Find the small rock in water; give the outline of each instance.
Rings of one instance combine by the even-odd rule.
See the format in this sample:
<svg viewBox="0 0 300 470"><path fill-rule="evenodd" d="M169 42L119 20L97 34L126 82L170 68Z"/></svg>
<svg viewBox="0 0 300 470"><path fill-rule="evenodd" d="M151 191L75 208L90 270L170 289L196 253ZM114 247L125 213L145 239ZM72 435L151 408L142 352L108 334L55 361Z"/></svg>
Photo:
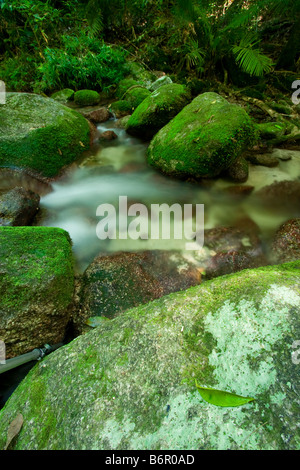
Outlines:
<svg viewBox="0 0 300 470"><path fill-rule="evenodd" d="M271 154L251 154L247 156L247 160L251 163L255 165L259 165L268 167L272 168L277 166L279 165L279 161L277 157L276 157Z"/></svg>
<svg viewBox="0 0 300 470"><path fill-rule="evenodd" d="M84 112L83 115L85 118L96 124L105 122L109 120L111 116L111 114L106 107L102 107L101 108L95 109L88 112Z"/></svg>

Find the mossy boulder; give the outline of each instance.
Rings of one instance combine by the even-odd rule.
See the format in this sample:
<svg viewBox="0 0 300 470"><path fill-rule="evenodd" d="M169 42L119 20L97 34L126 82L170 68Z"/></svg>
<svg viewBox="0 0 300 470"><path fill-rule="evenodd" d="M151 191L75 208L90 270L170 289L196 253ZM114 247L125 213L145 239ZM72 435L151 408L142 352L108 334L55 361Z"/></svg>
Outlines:
<svg viewBox="0 0 300 470"><path fill-rule="evenodd" d="M244 271L238 274L226 276L132 309L92 330L49 356L35 366L13 394L0 414L0 449L5 446L9 424L22 412L24 423L10 448L22 450L40 449L51 450L154 450L234 450L295 450L300 448L299 421L299 367L294 342L300 338L300 262L290 264ZM255 399L250 403L234 407L222 407L206 402L195 387L195 380L202 386Z"/></svg>
<svg viewBox="0 0 300 470"><path fill-rule="evenodd" d="M119 100L123 99L123 98L125 94L128 89L134 86L138 86L140 85L138 81L132 78L125 78L119 82L116 91L116 96Z"/></svg>
<svg viewBox="0 0 300 470"><path fill-rule="evenodd" d="M78 90L74 95L74 102L79 106L91 106L99 104L100 100L100 96L99 93L93 90Z"/></svg>
<svg viewBox="0 0 300 470"><path fill-rule="evenodd" d="M128 121L127 132L133 136L140 137L146 140L150 140L154 135L172 119L187 105L190 99L190 94L185 86L178 84L169 84L161 87L152 93L138 106L132 115L130 120Z"/></svg>
<svg viewBox="0 0 300 470"><path fill-rule="evenodd" d="M120 100L112 103L109 107L109 109L116 117L118 119L128 115L132 113L133 109L131 105L128 101L124 100Z"/></svg>
<svg viewBox="0 0 300 470"><path fill-rule="evenodd" d="M135 87L128 89L128 90L125 94L124 99L131 105L132 109L136 109L151 93L148 89L140 86L135 86Z"/></svg>
<svg viewBox="0 0 300 470"><path fill-rule="evenodd" d="M0 269L1 273L0 284L1 295L0 300L0 338L5 342L7 357L13 357L27 352L37 347L42 347L45 343L54 344L61 342L64 338L66 327L70 318L70 307L73 301L74 285L73 262L71 244L69 236L64 230L45 227L0 227Z"/></svg>
<svg viewBox="0 0 300 470"><path fill-rule="evenodd" d="M57 176L63 167L75 161L81 154L83 150L89 146L89 135L90 131L88 123L80 114L51 99L34 94L20 93L7 93L6 105L0 105L1 118L0 123L0 167L25 169L41 176L51 178Z"/></svg>
<svg viewBox="0 0 300 470"><path fill-rule="evenodd" d="M74 94L75 94L74 90L70 89L67 88L54 93L51 96L51 98L59 102L64 103L65 103L74 99Z"/></svg>
<svg viewBox="0 0 300 470"><path fill-rule="evenodd" d="M235 104L231 104L219 95L213 92L209 92L198 96L187 106L168 124L159 131L151 142L148 151L148 163L160 171L169 175L180 178L211 178L219 175L233 165L244 150L256 141L256 132L253 122L244 109Z"/></svg>

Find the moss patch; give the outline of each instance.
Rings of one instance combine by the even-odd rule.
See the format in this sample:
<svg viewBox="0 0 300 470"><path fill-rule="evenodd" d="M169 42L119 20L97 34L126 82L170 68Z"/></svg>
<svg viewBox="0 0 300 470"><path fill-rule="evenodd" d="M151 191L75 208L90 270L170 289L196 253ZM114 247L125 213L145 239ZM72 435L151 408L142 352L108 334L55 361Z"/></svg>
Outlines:
<svg viewBox="0 0 300 470"><path fill-rule="evenodd" d="M169 84L161 87L145 99L141 103L134 112L128 122L127 129L127 133L149 140L164 126L181 111L184 106L186 106L190 99L189 92L185 86L177 84Z"/></svg>
<svg viewBox="0 0 300 470"><path fill-rule="evenodd" d="M81 154L83 150L89 146L89 126L87 121L77 112L69 109L53 100L36 95L17 93L8 93L6 104L1 106L0 139L0 167L19 168L26 169L46 177L55 177L63 167L75 161Z"/></svg>

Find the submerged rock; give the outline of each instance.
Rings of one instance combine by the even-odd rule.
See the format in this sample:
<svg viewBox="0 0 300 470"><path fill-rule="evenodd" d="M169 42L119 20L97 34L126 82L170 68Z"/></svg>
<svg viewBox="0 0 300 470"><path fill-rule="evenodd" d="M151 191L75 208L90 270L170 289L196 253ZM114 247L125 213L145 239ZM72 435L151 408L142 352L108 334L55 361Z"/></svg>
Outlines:
<svg viewBox="0 0 300 470"><path fill-rule="evenodd" d="M37 95L24 93L7 93L6 104L0 105L1 111L0 134L0 167L16 168L25 169L44 177L56 177L63 167L73 162L80 156L84 149L89 147L89 126L87 121L78 113L51 99Z"/></svg>
<svg viewBox="0 0 300 470"><path fill-rule="evenodd" d="M259 202L267 207L273 208L275 207L282 210L288 210L289 214L293 210L299 214L300 187L300 181L296 180L287 180L285 181L276 181L270 185L264 187L257 191L255 195Z"/></svg>
<svg viewBox="0 0 300 470"><path fill-rule="evenodd" d="M181 111L188 103L190 99L190 93L184 85L174 84L161 86L159 89L152 93L139 105L133 113L127 124L127 132L134 136L149 140L163 127Z"/></svg>
<svg viewBox="0 0 300 470"><path fill-rule="evenodd" d="M5 446L9 425L21 411L24 419L22 428L12 444L12 449L77 450L89 449L118 450L234 450L297 450L300 446L299 423L299 367L294 343L300 336L300 263L249 270L217 279L130 310L113 320L104 321L99 327L75 340L38 363L13 394L0 414L0 448ZM233 407L217 406L204 400L195 386L195 379L200 386L255 399L251 403Z"/></svg>
<svg viewBox="0 0 300 470"><path fill-rule="evenodd" d="M59 343L64 339L66 327L70 318L70 306L73 300L74 282L72 250L69 235L61 229L40 227L0 227L0 269L1 273L0 282L1 295L0 300L0 339L6 343L6 353L8 358L22 354L42 346L46 343L53 344Z"/></svg>
<svg viewBox="0 0 300 470"><path fill-rule="evenodd" d="M271 248L271 254L273 262L278 263L282 263L291 261L295 261L300 259L300 218L289 220L283 224L281 226L277 231L274 237Z"/></svg>
<svg viewBox="0 0 300 470"><path fill-rule="evenodd" d="M29 190L27 190L21 187L17 187L7 192L0 196L0 226L25 226L30 225L39 209L39 203L40 199L39 195Z"/></svg>
<svg viewBox="0 0 300 470"><path fill-rule="evenodd" d="M196 266L186 261L180 253L165 251L147 251L137 253L123 252L111 255L97 257L86 270L82 280L81 301L83 316L88 317L101 316L113 317L128 309L145 303L173 292L186 289L201 282L201 275Z"/></svg>
<svg viewBox="0 0 300 470"><path fill-rule="evenodd" d="M209 91L197 97L187 106L168 124L160 130L151 142L148 151L148 163L158 170L171 176L182 178L211 178L219 175L233 165L242 152L254 142L256 134L252 121L243 108L235 104L231 104L218 94Z"/></svg>

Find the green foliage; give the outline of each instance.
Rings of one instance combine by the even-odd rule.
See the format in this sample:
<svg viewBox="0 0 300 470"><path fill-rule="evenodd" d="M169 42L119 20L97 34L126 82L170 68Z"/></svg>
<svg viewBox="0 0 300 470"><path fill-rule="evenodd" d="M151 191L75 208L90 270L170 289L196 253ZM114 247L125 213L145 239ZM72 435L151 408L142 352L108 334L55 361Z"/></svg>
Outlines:
<svg viewBox="0 0 300 470"><path fill-rule="evenodd" d="M250 75L258 76L262 76L265 72L270 72L274 64L270 58L261 53L257 46L258 42L256 37L252 35L246 35L240 41L239 45L234 46L232 50L237 62L240 66L242 70Z"/></svg>
<svg viewBox="0 0 300 470"><path fill-rule="evenodd" d="M124 76L126 70L125 63L126 54L122 49L106 45L102 40L93 39L83 33L79 36L71 36L67 35L62 37L62 47L58 49L47 48L44 52L45 62L40 65L39 69L41 76L42 90L46 91L59 88L72 87L76 89L89 88L89 87L106 90L112 85L118 83Z"/></svg>

